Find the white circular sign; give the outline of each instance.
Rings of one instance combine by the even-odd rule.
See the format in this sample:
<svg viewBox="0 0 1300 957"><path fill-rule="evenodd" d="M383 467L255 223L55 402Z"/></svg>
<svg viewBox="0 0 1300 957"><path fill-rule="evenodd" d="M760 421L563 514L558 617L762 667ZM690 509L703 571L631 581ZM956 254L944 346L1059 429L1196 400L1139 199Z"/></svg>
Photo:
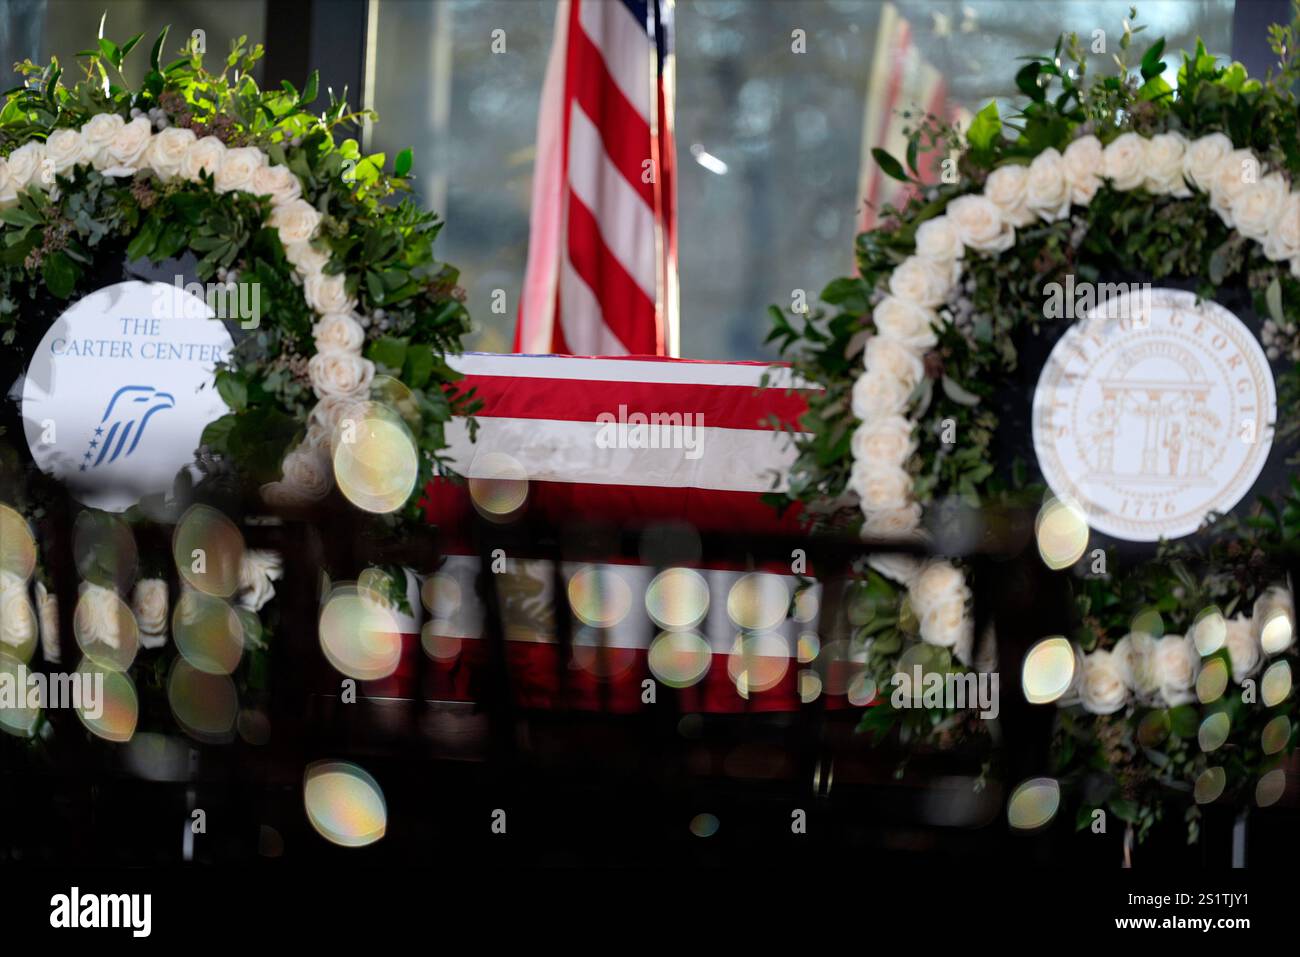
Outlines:
<svg viewBox="0 0 1300 957"><path fill-rule="evenodd" d="M229 411L214 387L215 364L226 359L234 345L228 332L205 301L179 286L156 282L127 281L102 288L75 302L49 327L27 369L22 390L22 414L27 443L38 468L66 482L74 496L86 505L121 512L148 494L169 491L179 470L192 462L204 427Z"/></svg>
<svg viewBox="0 0 1300 957"><path fill-rule="evenodd" d="M1251 331L1233 314L1213 301L1198 302L1192 292L1134 287L1092 309L1058 340L1039 378L1033 401L1033 441L1040 468L1054 495L1078 504L1093 529L1119 539L1146 542L1180 537L1196 531L1211 512L1228 512L1249 492L1268 459L1276 413L1276 387L1267 359Z"/></svg>

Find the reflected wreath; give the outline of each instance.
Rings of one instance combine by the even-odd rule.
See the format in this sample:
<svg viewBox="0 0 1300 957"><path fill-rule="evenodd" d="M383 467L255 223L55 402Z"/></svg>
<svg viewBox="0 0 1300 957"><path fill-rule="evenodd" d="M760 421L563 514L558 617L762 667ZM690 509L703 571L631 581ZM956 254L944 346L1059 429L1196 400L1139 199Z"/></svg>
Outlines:
<svg viewBox="0 0 1300 957"><path fill-rule="evenodd" d="M1174 796L1190 796L1185 817L1194 840L1202 806L1217 800L1268 805L1282 796L1285 756L1295 747L1295 610L1285 569L1300 550L1300 480L1295 477L1300 414L1300 142L1295 99L1300 15L1269 35L1283 69L1262 82L1198 49L1183 57L1176 91L1165 81L1164 40L1152 42L1137 64L1127 60L1136 28L1126 22L1116 74L1091 81L1077 36L1062 36L1051 56L1030 57L1015 79L1027 101L1013 122L989 103L963 133L933 117L920 118L909 131L906 164L878 149L873 154L882 171L913 186L903 206L884 210L883 226L857 237L858 275L833 281L821 296L832 309L790 316L774 308L771 336L805 379L822 386L793 440L799 451L782 504L800 501L815 528L854 528L871 541L925 540L937 554L959 556L980 538L982 518L1005 506L1039 508L1035 531L1042 559L1052 568L1073 570L1074 634L1046 637L1013 666L1028 701L1058 704L1053 779L1024 790L1028 805L1073 785L1083 828L1105 807L1143 837ZM1023 436L1072 427L1044 407L1031 417L1011 395L1041 371L1073 384L1081 377L1047 348L1087 335L1110 346L1151 318L1153 308L1126 310L1127 296L1097 296L1065 315L1051 307L1062 291L1121 277L1191 287L1158 294L1154 314L1174 303L1176 321L1205 322L1217 299L1260 315L1258 366L1277 366L1278 418L1256 408L1239 437L1260 466L1270 457L1279 490L1235 509L1236 497L1215 509L1193 538L1163 539L1145 553L1096 533L1103 506L1061 492L1073 484L1058 467L1050 489L1035 481ZM857 657L875 697L860 726L880 736L898 727L904 742L934 744L981 733L972 711L953 706L921 708L890 695L887 687L915 667L940 676L995 669L992 633L975 634L971 589L959 558L915 559L873 554L851 587ZM1156 451L1169 456L1169 475L1203 468L1212 411L1188 398L1187 436L1148 397L1147 416L1162 427L1139 465L1154 471ZM1112 389L1092 423L1099 450L1112 448L1121 395ZM936 149L957 174L931 186L915 178L919 155ZM1013 797L1007 813L1022 825Z"/></svg>

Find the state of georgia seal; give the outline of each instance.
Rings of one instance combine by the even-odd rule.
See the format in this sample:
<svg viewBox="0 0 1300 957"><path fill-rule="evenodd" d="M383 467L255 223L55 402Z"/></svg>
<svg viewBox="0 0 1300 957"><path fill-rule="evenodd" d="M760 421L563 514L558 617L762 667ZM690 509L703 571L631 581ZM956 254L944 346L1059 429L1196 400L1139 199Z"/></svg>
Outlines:
<svg viewBox="0 0 1300 957"><path fill-rule="evenodd" d="M1055 344L1038 380L1033 403L1033 444L1046 483L1057 497L1077 504L1094 530L1122 540L1145 542L1182 537L1196 531L1210 514L1229 511L1249 492L1268 459L1276 416L1276 386L1265 354L1251 331L1225 307L1184 290L1133 288L1096 306Z"/></svg>

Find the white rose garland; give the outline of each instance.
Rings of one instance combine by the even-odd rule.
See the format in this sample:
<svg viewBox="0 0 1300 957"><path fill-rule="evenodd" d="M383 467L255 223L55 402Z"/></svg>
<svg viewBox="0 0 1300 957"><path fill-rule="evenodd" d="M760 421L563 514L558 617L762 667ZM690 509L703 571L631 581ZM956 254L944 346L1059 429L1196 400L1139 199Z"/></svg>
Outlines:
<svg viewBox="0 0 1300 957"><path fill-rule="evenodd" d="M344 275L324 273L330 257L313 244L321 224L321 212L302 198L302 184L287 166L271 165L268 155L256 147L229 148L216 136L197 137L189 128L169 127L155 132L149 120L141 115L128 122L115 113L94 115L81 129L57 129L43 143L28 142L0 161L0 209L15 203L19 192L33 185L48 192L55 188L54 174L65 174L74 167L88 164L109 176L129 176L146 169L165 181L181 178L196 183L209 174L218 193L240 191L271 198L272 211L266 225L276 230L302 287L305 302L320 318L313 330L319 354L309 363L313 389L323 402L335 397L364 398L374 373L373 364L361 357L365 322L353 314L357 302L347 294ZM286 457L282 480L263 488L265 500L301 504L318 500L328 493L333 482L328 466ZM913 281L939 289L942 285L938 270L918 269ZM303 454L317 457L322 436L310 435ZM943 248L960 250L960 242Z"/></svg>
<svg viewBox="0 0 1300 957"><path fill-rule="evenodd" d="M1076 138L1063 153L1045 149L1028 166L1011 163L989 174L983 192L958 196L949 202L944 214L917 227L915 255L904 260L883 284L888 293L872 309L876 332L864 347L865 369L852 388L851 409L861 424L853 435L850 489L857 494L864 514L863 537L910 537L920 525L921 511L902 479L916 443L898 439L898 421L907 421L907 407L927 350L937 344L938 311L961 278L967 251L996 255L1015 245L1017 228L1068 218L1071 206L1087 206L1105 180L1119 192L1143 188L1156 195L1190 196L1194 190L1209 194L1210 207L1226 225L1259 244L1270 262L1289 262L1291 273L1300 279L1300 191L1290 190L1280 172L1266 173L1251 150L1236 149L1227 136L1215 132L1190 141L1176 132L1146 138L1130 131L1105 146L1093 135ZM1134 671L1133 648L1086 657L1080 695L1087 710L1105 714L1117 710L1140 682L1140 695L1185 698L1183 655L1191 640L1178 637L1178 644L1164 639L1150 647L1151 671ZM969 615L960 626L949 619L957 601L955 596L928 617L917 608L923 640L953 648L959 635L968 648ZM876 569L914 590L919 579L911 579L910 566L886 563ZM908 581L885 570L909 568ZM1257 613L1255 643L1262 626ZM1239 629L1233 628L1234 641L1241 642Z"/></svg>

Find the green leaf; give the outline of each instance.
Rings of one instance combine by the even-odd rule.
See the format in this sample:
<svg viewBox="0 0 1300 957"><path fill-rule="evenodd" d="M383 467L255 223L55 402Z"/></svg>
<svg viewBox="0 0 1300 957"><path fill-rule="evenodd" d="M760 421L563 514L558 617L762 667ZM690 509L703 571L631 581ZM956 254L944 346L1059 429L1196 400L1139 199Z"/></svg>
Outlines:
<svg viewBox="0 0 1300 957"><path fill-rule="evenodd" d="M153 46L151 50L150 61L151 66L154 71L161 73L161 55L164 44L170 28L169 26L164 26Z"/></svg>
<svg viewBox="0 0 1300 957"><path fill-rule="evenodd" d="M237 416L232 413L223 416L208 424L203 430L200 441L204 445L218 451L225 451L229 436L237 421Z"/></svg>
<svg viewBox="0 0 1300 957"><path fill-rule="evenodd" d="M1157 74L1146 81L1137 93L1140 101L1150 101L1157 100L1167 97L1172 93L1172 89L1162 76Z"/></svg>
<svg viewBox="0 0 1300 957"><path fill-rule="evenodd" d="M372 342L366 353L367 357L377 364L384 366L394 372L398 372L403 368L406 358L408 347L407 339L394 337L383 337Z"/></svg>
<svg viewBox="0 0 1300 957"><path fill-rule="evenodd" d="M319 85L319 71L314 69L309 76L298 102L298 106L304 106L314 102L317 97Z"/></svg>
<svg viewBox="0 0 1300 957"><path fill-rule="evenodd" d="M862 280L857 277L840 277L830 282L821 293L820 299L829 304L839 306L843 311L852 315L864 315L868 306L867 290Z"/></svg>
<svg viewBox="0 0 1300 957"><path fill-rule="evenodd" d="M98 41L98 45L100 52L106 60L116 67L120 67L122 54L121 51L113 41L101 37Z"/></svg>
<svg viewBox="0 0 1300 957"><path fill-rule="evenodd" d="M242 412L247 406L247 386L243 381L228 371L223 370L217 374L216 381L217 391L228 407L235 412Z"/></svg>
<svg viewBox="0 0 1300 957"><path fill-rule="evenodd" d="M908 176L899 161L883 149L877 147L872 149L872 156L882 171L890 177L903 182L908 182Z"/></svg>
<svg viewBox="0 0 1300 957"><path fill-rule="evenodd" d="M73 261L63 252L59 251L45 258L42 272L48 291L57 298L66 299L72 292L80 275L80 271Z"/></svg>
<svg viewBox="0 0 1300 957"><path fill-rule="evenodd" d="M1042 102L1046 97L1046 92L1040 84L1039 79L1042 68L1042 64L1038 62L1031 62L1022 67L1017 73L1015 79L1018 88L1033 101Z"/></svg>
<svg viewBox="0 0 1300 957"><path fill-rule="evenodd" d="M1190 739L1196 737L1200 723L1197 711L1192 705L1181 705L1169 710L1172 734L1185 739Z"/></svg>
<svg viewBox="0 0 1300 957"><path fill-rule="evenodd" d="M405 177L410 172L413 162L413 154L411 148L406 148L399 152L395 158L394 167L394 175L397 177Z"/></svg>
<svg viewBox="0 0 1300 957"><path fill-rule="evenodd" d="M996 101L991 102L978 112L971 122L967 135L968 142L975 150L983 152L990 149L1001 132L1002 124L998 112Z"/></svg>
<svg viewBox="0 0 1300 957"><path fill-rule="evenodd" d="M1136 823L1139 816L1140 810L1135 801L1117 796L1108 802L1108 806L1112 813L1121 820L1130 823Z"/></svg>
<svg viewBox="0 0 1300 957"><path fill-rule="evenodd" d="M1167 65L1160 58L1166 45L1164 37L1157 39L1148 49L1141 60L1141 74L1144 80L1148 80L1163 73Z"/></svg>
<svg viewBox="0 0 1300 957"><path fill-rule="evenodd" d="M978 405L981 400L979 396L972 393L948 376L944 375L941 382L944 393L949 399L959 404L972 407Z"/></svg>
<svg viewBox="0 0 1300 957"><path fill-rule="evenodd" d="M1280 325L1284 323L1284 317L1281 285L1278 278L1274 277L1267 288L1266 293L1266 302L1271 318Z"/></svg>
<svg viewBox="0 0 1300 957"><path fill-rule="evenodd" d="M434 362L432 348L426 347L414 347L407 350L403 368L402 381L414 389L422 388L427 384L432 373Z"/></svg>

